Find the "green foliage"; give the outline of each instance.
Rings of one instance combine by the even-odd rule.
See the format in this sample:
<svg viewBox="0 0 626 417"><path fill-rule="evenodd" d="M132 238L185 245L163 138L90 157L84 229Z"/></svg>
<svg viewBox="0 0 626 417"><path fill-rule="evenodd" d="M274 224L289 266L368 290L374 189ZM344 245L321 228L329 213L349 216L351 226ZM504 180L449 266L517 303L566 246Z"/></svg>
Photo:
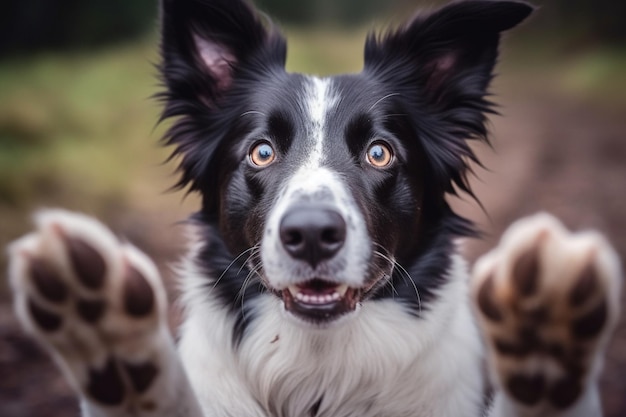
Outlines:
<svg viewBox="0 0 626 417"><path fill-rule="evenodd" d="M112 198L125 188L128 177L146 161L140 150L150 150L151 132L158 115L156 104L146 99L155 91L150 60L155 60L151 41L150 46L144 45L118 48L89 55L71 54L33 58L8 62L0 66L0 89L3 93L0 102L0 202L15 207L29 206L39 199L50 202L73 196L78 200Z"/></svg>

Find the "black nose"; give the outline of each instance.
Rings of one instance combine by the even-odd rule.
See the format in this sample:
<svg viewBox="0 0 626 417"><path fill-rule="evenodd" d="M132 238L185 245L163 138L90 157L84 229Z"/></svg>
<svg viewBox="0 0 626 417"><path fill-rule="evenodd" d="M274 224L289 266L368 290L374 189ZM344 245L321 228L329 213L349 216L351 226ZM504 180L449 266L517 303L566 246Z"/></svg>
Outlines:
<svg viewBox="0 0 626 417"><path fill-rule="evenodd" d="M333 257L344 245L346 234L346 224L341 214L329 208L317 205L294 206L284 214L280 224L280 236L282 244L288 253L294 258L306 261L314 268L322 261Z"/></svg>

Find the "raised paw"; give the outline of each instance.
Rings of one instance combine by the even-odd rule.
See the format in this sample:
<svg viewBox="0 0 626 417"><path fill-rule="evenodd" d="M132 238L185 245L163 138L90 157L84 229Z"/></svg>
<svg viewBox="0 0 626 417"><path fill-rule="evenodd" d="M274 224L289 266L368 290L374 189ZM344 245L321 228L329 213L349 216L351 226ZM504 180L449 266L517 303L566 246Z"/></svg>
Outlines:
<svg viewBox="0 0 626 417"><path fill-rule="evenodd" d="M162 368L169 341L165 319L166 297L156 268L148 258L132 246L119 240L101 224L86 216L59 210L48 210L36 215L36 231L13 243L9 249L9 276L14 294L15 309L21 324L49 350L75 389L96 406L143 410L148 411L155 408L158 402L151 390L157 377L166 370Z"/></svg>
<svg viewBox="0 0 626 417"><path fill-rule="evenodd" d="M621 272L617 255L603 237L593 232L571 234L554 218L543 213L517 222L506 232L497 248L480 259L475 266L472 282L472 295L477 317L487 343L489 366L496 385L501 387L513 401L525 407L559 410L564 410L573 406L595 380L600 370L603 351L619 314L619 295L621 284Z"/></svg>

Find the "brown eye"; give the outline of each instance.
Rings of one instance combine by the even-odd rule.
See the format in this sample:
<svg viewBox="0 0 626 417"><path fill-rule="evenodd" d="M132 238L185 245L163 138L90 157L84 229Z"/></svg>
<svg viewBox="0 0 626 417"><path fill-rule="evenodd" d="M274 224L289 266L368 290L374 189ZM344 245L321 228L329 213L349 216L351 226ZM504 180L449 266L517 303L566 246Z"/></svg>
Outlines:
<svg viewBox="0 0 626 417"><path fill-rule="evenodd" d="M269 165L274 161L276 157L274 149L268 142L262 142L255 145L251 150L249 156L251 163L259 167L265 167Z"/></svg>
<svg viewBox="0 0 626 417"><path fill-rule="evenodd" d="M393 158L393 154L389 146L385 144L380 142L376 142L369 147L367 151L367 161L373 166L377 168L382 168L387 167L391 163Z"/></svg>

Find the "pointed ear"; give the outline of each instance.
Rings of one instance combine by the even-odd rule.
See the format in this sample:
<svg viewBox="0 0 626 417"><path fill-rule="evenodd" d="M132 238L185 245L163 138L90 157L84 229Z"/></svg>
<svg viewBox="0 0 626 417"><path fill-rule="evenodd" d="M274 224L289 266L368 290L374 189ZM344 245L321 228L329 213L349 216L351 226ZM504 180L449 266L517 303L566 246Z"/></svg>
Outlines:
<svg viewBox="0 0 626 417"><path fill-rule="evenodd" d="M204 189L217 190L217 164L212 163L218 149L233 129L243 129L242 123L234 123L233 119L240 116L245 101L229 99L237 95L237 87L250 88L248 80L255 77L261 79L269 72L285 71L286 44L282 36L269 23L264 24L252 7L242 0L161 0L161 50L162 60L160 68L165 90L156 96L165 104L160 121L170 118L176 119L164 136L163 144L174 146L170 159L179 157L178 171L182 174L175 188L183 188L190 184L189 192ZM205 197L207 210L214 214L217 206L217 193L207 193Z"/></svg>
<svg viewBox="0 0 626 417"><path fill-rule="evenodd" d="M465 0L450 4L430 14L418 16L402 29L388 33L381 37L369 35L365 48L365 72L394 90L403 100L403 110L408 114L412 113L418 117L406 117L425 154L432 173L427 186L437 195L443 196L447 193L457 195L461 191L473 196L468 177L470 160L480 164L468 140L481 140L487 142L486 113L492 111L492 104L485 98L497 57L499 40L502 32L514 27L528 17L533 10L532 6L519 1Z"/></svg>
<svg viewBox="0 0 626 417"><path fill-rule="evenodd" d="M233 86L233 81L239 70L252 61L265 59L260 69L273 65L284 67L286 52L285 42L281 35L269 25L264 25L253 8L242 0L161 0L161 50L162 58L161 71L170 95L178 99L198 100L210 107ZM273 54L270 58L262 56L269 51Z"/></svg>
<svg viewBox="0 0 626 417"><path fill-rule="evenodd" d="M379 38L373 35L369 35L365 49L365 71L374 71L385 77L401 76L407 79L401 81L416 84L429 102L447 109L461 95L483 95L492 77L492 71L496 61L500 36L501 32L512 28L528 17L533 10L532 6L522 2L512 1L468 0L451 4L429 15L417 17L405 27Z"/></svg>

